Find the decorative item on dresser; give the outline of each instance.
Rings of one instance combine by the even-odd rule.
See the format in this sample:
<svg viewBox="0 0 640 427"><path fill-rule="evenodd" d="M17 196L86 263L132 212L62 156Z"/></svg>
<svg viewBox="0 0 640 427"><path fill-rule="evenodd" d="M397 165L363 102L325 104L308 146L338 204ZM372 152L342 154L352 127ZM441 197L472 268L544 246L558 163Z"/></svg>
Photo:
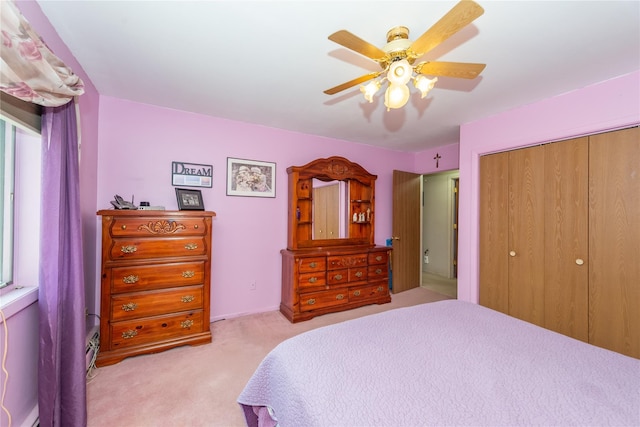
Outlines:
<svg viewBox="0 0 640 427"><path fill-rule="evenodd" d="M280 310L286 318L293 322L308 320L318 315L350 309L369 304L391 302L388 285L390 247L376 246L374 242L375 196L375 181L377 176L369 173L359 165L341 157L332 157L313 161L303 166L292 166L287 169L289 181L288 234L288 247L282 251L282 296Z"/></svg>
<svg viewBox="0 0 640 427"><path fill-rule="evenodd" d="M127 357L158 352L182 345L193 345L209 343L212 339L209 327L212 218L216 213L205 211L193 211L101 210L96 213L102 217L101 318L100 331L100 351L95 365L102 366L116 363Z"/></svg>

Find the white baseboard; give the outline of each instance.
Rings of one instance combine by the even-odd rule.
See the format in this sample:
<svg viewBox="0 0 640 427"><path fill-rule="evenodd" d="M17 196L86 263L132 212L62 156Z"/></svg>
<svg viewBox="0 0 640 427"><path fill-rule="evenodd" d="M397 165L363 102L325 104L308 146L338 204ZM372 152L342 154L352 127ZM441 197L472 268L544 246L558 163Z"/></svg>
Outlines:
<svg viewBox="0 0 640 427"><path fill-rule="evenodd" d="M241 312L228 314L220 316L216 316L210 317L210 323L213 323L217 321L229 319L248 315L262 313L264 312L277 311L279 310L279 304L278 306L261 308L256 311L248 312Z"/></svg>
<svg viewBox="0 0 640 427"><path fill-rule="evenodd" d="M34 408L31 410L29 414L25 419L21 426L22 427L35 427L39 426L39 416L38 405L36 404Z"/></svg>

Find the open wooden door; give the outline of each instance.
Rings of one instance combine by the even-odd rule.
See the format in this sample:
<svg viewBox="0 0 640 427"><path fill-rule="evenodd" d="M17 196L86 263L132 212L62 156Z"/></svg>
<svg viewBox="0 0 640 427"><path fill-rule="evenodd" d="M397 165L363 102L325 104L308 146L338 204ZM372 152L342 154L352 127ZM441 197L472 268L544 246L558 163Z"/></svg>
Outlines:
<svg viewBox="0 0 640 427"><path fill-rule="evenodd" d="M394 170L393 175L393 205L392 216L393 241L392 262L392 293L397 293L420 286L421 282L421 205L422 175Z"/></svg>

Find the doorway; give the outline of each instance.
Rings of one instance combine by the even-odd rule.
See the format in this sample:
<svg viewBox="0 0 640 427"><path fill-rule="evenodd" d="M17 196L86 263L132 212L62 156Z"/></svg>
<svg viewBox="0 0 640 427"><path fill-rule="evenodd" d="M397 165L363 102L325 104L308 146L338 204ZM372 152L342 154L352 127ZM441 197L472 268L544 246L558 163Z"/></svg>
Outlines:
<svg viewBox="0 0 640 427"><path fill-rule="evenodd" d="M457 234L459 170L454 170L423 175L422 244L422 279L421 286L453 298L457 298Z"/></svg>

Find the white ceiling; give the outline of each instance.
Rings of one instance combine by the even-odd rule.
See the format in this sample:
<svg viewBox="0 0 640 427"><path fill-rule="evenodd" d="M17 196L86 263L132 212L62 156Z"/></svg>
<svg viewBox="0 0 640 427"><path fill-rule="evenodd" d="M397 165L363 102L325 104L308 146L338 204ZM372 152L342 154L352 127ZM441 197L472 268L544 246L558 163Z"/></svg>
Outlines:
<svg viewBox="0 0 640 427"><path fill-rule="evenodd" d="M487 63L485 71L473 80L440 77L437 85L424 100L416 92L404 109L387 111L380 96L371 104L364 101L357 86L330 97L322 91L380 68L375 62L330 41L326 37L342 28L381 48L386 42L386 31L397 25L408 26L413 41L446 14L457 1L72 1L38 0L41 8L102 95L284 129L406 151L420 151L431 147L458 142L459 125L625 74L640 69L640 1L477 1L486 12L420 60L430 60Z"/></svg>

